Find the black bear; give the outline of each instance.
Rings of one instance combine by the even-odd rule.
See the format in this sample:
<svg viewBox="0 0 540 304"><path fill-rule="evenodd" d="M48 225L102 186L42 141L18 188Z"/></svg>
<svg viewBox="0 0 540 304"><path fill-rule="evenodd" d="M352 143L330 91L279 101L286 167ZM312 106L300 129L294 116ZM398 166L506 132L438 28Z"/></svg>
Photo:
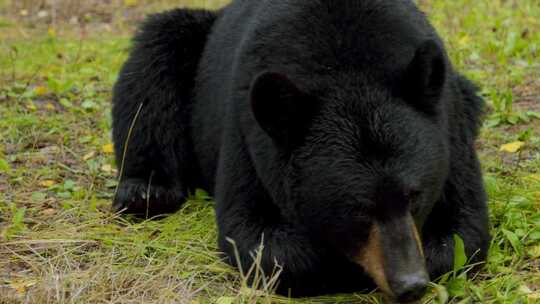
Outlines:
<svg viewBox="0 0 540 304"><path fill-rule="evenodd" d="M453 269L454 233L463 238L467 255L474 262L484 261L489 243L487 204L475 145L483 104L475 86L452 68L440 38L412 0L236 0L220 11L178 9L149 17L135 37L132 53L121 71L113 96L113 134L121 181L113 203L114 210L149 216L176 211L192 189L204 188L215 197L220 247L232 265L251 266L253 250L265 243L260 267L269 274L277 262L283 269L276 292L294 297L365 290L374 284L399 301L415 300L423 294L429 281ZM236 260L230 239L234 240L240 257Z"/></svg>

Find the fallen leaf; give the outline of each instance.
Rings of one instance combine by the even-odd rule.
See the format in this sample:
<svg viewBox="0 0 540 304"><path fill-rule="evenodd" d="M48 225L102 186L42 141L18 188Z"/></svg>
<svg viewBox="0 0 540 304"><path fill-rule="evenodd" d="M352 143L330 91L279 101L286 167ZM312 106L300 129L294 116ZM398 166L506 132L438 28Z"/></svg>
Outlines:
<svg viewBox="0 0 540 304"><path fill-rule="evenodd" d="M55 110L55 106L50 102L49 101L46 105L46 109L51 110Z"/></svg>
<svg viewBox="0 0 540 304"><path fill-rule="evenodd" d="M529 255L533 258L539 258L540 256L540 245L538 245L528 250Z"/></svg>
<svg viewBox="0 0 540 304"><path fill-rule="evenodd" d="M51 38L53 39L57 37L56 31L53 27L49 27L47 33L50 39Z"/></svg>
<svg viewBox="0 0 540 304"><path fill-rule="evenodd" d="M125 0L123 1L125 6L131 7L136 6L138 1L136 0Z"/></svg>
<svg viewBox="0 0 540 304"><path fill-rule="evenodd" d="M113 144L107 144L102 147L102 149L103 153L108 154L112 154L114 151Z"/></svg>
<svg viewBox="0 0 540 304"><path fill-rule="evenodd" d="M35 286L36 282L35 280L31 280L21 281L23 280L19 281L12 282L8 285L12 288L19 294L24 295L29 287Z"/></svg>
<svg viewBox="0 0 540 304"><path fill-rule="evenodd" d="M532 293L528 295L528 299L533 300L540 300L540 292L535 292L533 293Z"/></svg>
<svg viewBox="0 0 540 304"><path fill-rule="evenodd" d="M540 212L540 192L536 192L534 193L533 194L534 199L533 203L533 207L536 208L534 209Z"/></svg>
<svg viewBox="0 0 540 304"><path fill-rule="evenodd" d="M47 187L47 188L52 186L56 184L56 182L52 180L44 180L39 183L39 185L43 187Z"/></svg>
<svg viewBox="0 0 540 304"><path fill-rule="evenodd" d="M17 293L22 295L23 294L26 292L26 286L22 283L12 283L10 284L11 288L15 289Z"/></svg>
<svg viewBox="0 0 540 304"><path fill-rule="evenodd" d="M467 35L465 35L459 39L458 44L462 47L466 47L470 40L470 37Z"/></svg>
<svg viewBox="0 0 540 304"><path fill-rule="evenodd" d="M33 102L30 102L26 104L26 108L29 110L33 111L37 110L37 108Z"/></svg>
<svg viewBox="0 0 540 304"><path fill-rule="evenodd" d="M43 86L38 86L34 89L34 93L38 96L42 96L46 94L47 92L47 88Z"/></svg>
<svg viewBox="0 0 540 304"><path fill-rule="evenodd" d="M116 170L109 164L106 164L101 167L101 171L105 172L106 173L112 173Z"/></svg>
<svg viewBox="0 0 540 304"><path fill-rule="evenodd" d="M43 214L41 215L47 216L51 216L56 214L58 212L54 209L52 208L48 208L46 209L41 212Z"/></svg>
<svg viewBox="0 0 540 304"><path fill-rule="evenodd" d="M534 181L540 182L540 174L533 174L526 177L526 178L530 179Z"/></svg>
<svg viewBox="0 0 540 304"><path fill-rule="evenodd" d="M525 144L525 143L521 141L518 141L514 142L502 145L500 149L500 152L515 153L519 151Z"/></svg>
<svg viewBox="0 0 540 304"><path fill-rule="evenodd" d="M83 160L86 161L95 157L96 154L95 151L92 151L88 153L83 156Z"/></svg>

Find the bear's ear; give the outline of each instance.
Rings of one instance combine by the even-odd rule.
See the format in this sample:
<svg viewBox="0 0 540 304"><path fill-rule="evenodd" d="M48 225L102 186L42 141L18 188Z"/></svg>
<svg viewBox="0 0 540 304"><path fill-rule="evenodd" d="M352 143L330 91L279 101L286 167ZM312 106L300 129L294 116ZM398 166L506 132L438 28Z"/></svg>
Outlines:
<svg viewBox="0 0 540 304"><path fill-rule="evenodd" d="M404 75L403 84L403 90L407 101L420 110L428 113L432 113L436 111L439 100L444 89L447 71L445 55L441 47L433 40L427 40L421 44L417 50L413 59L409 65Z"/></svg>
<svg viewBox="0 0 540 304"><path fill-rule="evenodd" d="M256 120L263 130L273 139L281 143L289 143L293 138L301 130L306 119L303 114L307 111L306 107L307 95L300 90L286 75L273 72L263 72L256 77L251 86L251 91L250 95L252 111Z"/></svg>

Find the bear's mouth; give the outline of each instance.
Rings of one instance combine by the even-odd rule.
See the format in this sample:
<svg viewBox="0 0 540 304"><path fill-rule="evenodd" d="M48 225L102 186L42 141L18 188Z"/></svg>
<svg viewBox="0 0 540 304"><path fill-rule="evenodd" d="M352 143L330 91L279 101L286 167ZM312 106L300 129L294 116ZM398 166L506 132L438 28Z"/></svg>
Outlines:
<svg viewBox="0 0 540 304"><path fill-rule="evenodd" d="M383 221L377 221L372 224L368 241L359 254L354 258L354 262L362 266L381 290L389 296L396 299L400 302L409 302L419 300L425 293L429 281L429 277L426 270L425 261L421 239L411 214L408 211L405 215L399 216Z"/></svg>

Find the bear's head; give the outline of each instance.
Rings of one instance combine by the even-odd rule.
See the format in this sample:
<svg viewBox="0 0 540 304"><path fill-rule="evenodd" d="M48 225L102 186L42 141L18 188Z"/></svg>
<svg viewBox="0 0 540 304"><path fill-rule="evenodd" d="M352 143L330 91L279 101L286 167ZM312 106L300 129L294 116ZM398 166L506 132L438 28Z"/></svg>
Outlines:
<svg viewBox="0 0 540 304"><path fill-rule="evenodd" d="M280 152L283 170L282 183L287 201L299 223L305 226L310 233L364 268L382 290L404 301L415 299L423 293L429 281L426 269L421 238L422 227L433 206L441 196L449 165L449 144L442 100L447 84L447 60L443 50L435 41L429 40L420 45L397 82L391 84L374 81L367 75L352 74L330 81L323 94L315 96L303 90L285 73L265 71L256 77L251 86L251 106L255 119Z"/></svg>

